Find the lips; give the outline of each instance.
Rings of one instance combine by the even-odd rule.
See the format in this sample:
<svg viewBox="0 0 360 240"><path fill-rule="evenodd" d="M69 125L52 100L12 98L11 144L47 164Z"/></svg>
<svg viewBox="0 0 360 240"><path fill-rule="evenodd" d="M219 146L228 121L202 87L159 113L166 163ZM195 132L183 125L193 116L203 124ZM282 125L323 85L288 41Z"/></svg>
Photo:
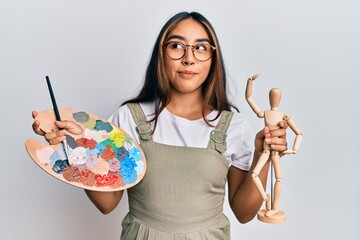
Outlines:
<svg viewBox="0 0 360 240"><path fill-rule="evenodd" d="M187 78L195 76L197 73L192 71L184 70L180 71L178 71L178 75L179 73L182 77L186 77Z"/></svg>

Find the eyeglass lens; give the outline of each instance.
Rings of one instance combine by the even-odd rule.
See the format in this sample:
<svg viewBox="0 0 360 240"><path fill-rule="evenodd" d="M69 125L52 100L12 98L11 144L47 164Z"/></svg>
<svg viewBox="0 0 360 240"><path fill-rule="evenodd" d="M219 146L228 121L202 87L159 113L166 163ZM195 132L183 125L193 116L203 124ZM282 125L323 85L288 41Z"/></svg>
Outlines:
<svg viewBox="0 0 360 240"><path fill-rule="evenodd" d="M185 55L187 50L191 49L193 53L195 58L200 61L205 61L211 58L213 53L213 49L211 45L206 43L201 43L194 45L189 45L187 46L182 43L178 42L171 42L166 44L166 52L169 57L175 60L182 59Z"/></svg>

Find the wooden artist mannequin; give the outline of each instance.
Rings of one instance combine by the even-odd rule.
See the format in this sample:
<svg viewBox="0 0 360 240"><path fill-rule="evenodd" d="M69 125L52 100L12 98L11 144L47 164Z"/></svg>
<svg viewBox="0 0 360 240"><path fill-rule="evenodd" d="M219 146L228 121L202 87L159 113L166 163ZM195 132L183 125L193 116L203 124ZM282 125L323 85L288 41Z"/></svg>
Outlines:
<svg viewBox="0 0 360 240"><path fill-rule="evenodd" d="M281 153L271 149L270 145L264 140L264 150L260 157L258 162L253 171L252 176L254 182L263 199L266 203L266 209L260 210L258 213L258 219L264 222L271 223L280 223L285 221L286 217L285 213L279 210L279 201L282 188L281 180L282 178L280 166L280 154L296 154L302 139L302 134L293 121L290 116L279 111L278 110L280 104L281 94L280 89L274 88L269 91L269 100L271 109L269 110L262 111L251 98L252 92L252 82L259 76L258 74L248 78L246 89L246 99L252 110L256 113L259 118L264 118L265 124L271 132L271 130L279 129L279 122L284 120L296 135L292 150L291 148ZM260 172L269 159L273 165L275 176L275 180L273 202L271 200L271 196L266 193L263 185L258 176Z"/></svg>

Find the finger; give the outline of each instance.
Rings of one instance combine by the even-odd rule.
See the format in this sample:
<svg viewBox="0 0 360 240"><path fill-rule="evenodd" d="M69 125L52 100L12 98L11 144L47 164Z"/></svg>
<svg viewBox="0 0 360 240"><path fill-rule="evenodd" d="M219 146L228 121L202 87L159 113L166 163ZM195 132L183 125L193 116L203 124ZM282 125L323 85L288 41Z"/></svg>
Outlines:
<svg viewBox="0 0 360 240"><path fill-rule="evenodd" d="M32 117L35 119L38 114L38 112L36 111L32 111Z"/></svg>
<svg viewBox="0 0 360 240"><path fill-rule="evenodd" d="M53 139L57 139L65 137L65 136L67 133L67 131L63 129L64 130L54 131L49 132L44 135L46 140L50 143Z"/></svg>
<svg viewBox="0 0 360 240"><path fill-rule="evenodd" d="M77 124L71 121L63 120L65 121L55 121L54 123L57 127L61 129L65 129L70 133L78 135L82 133L83 131L81 127Z"/></svg>
<svg viewBox="0 0 360 240"><path fill-rule="evenodd" d="M36 119L32 125L33 131L37 134L43 136L45 135L45 132L44 131L40 129L40 122L37 120Z"/></svg>
<svg viewBox="0 0 360 240"><path fill-rule="evenodd" d="M278 125L279 127L284 129L288 128L288 126L287 122L283 121L280 121Z"/></svg>
<svg viewBox="0 0 360 240"><path fill-rule="evenodd" d="M280 121L278 124L278 125L280 128L272 130L271 131L271 136L274 137L278 137L285 138L286 136L286 131L288 127L288 124L284 121Z"/></svg>
<svg viewBox="0 0 360 240"><path fill-rule="evenodd" d="M286 138L286 128L281 128L273 130L270 133L272 138L277 137L282 138Z"/></svg>
<svg viewBox="0 0 360 240"><path fill-rule="evenodd" d="M268 127L264 127L263 129L256 134L255 139L256 141L263 142L264 138L270 138L271 134L270 136L270 131Z"/></svg>
<svg viewBox="0 0 360 240"><path fill-rule="evenodd" d="M285 138L280 138L276 137L274 138L270 138L270 140L269 144L276 145L282 145L286 146L287 144L287 142Z"/></svg>
<svg viewBox="0 0 360 240"><path fill-rule="evenodd" d="M263 135L266 139L267 138L271 136L269 127L264 127L263 131L262 129Z"/></svg>
<svg viewBox="0 0 360 240"><path fill-rule="evenodd" d="M287 146L285 145L278 145L272 144L271 143L270 148L275 151L282 152L286 150L287 150Z"/></svg>
<svg viewBox="0 0 360 240"><path fill-rule="evenodd" d="M269 138L270 136L269 129L270 128L266 127L264 128L257 133L255 137L255 151L261 151L263 150L263 146L264 138L268 137Z"/></svg>
<svg viewBox="0 0 360 240"><path fill-rule="evenodd" d="M281 152L281 151L285 151L287 148L287 143L286 138L276 137L272 137L270 138L265 138L266 143L269 144L271 149L274 150Z"/></svg>
<svg viewBox="0 0 360 240"><path fill-rule="evenodd" d="M48 141L50 145L56 145L64 141L66 137L64 136L60 136L62 137L57 137L53 138Z"/></svg>
<svg viewBox="0 0 360 240"><path fill-rule="evenodd" d="M45 134L45 132L41 129L40 128L40 122L37 120L36 119L32 125L32 128L35 133L39 135L44 136ZM32 117L35 119L38 114L38 112L36 111L32 111Z"/></svg>

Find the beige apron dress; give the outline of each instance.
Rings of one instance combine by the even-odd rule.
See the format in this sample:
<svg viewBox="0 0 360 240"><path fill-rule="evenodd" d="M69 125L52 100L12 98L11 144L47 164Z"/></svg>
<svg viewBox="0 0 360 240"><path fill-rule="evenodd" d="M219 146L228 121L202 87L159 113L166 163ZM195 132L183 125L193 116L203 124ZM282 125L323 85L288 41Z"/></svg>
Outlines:
<svg viewBox="0 0 360 240"><path fill-rule="evenodd" d="M127 190L129 202L129 211L122 223L121 240L226 240L230 239L230 224L223 212L225 189L229 165L222 154L226 149L226 132L230 123L233 113L226 111L222 113L216 129L212 131L207 148L201 148L174 146L157 143L152 140L151 128L139 104L130 103L128 106L136 123L140 139L140 145L146 156L147 162L147 168L145 176L139 184Z"/></svg>

